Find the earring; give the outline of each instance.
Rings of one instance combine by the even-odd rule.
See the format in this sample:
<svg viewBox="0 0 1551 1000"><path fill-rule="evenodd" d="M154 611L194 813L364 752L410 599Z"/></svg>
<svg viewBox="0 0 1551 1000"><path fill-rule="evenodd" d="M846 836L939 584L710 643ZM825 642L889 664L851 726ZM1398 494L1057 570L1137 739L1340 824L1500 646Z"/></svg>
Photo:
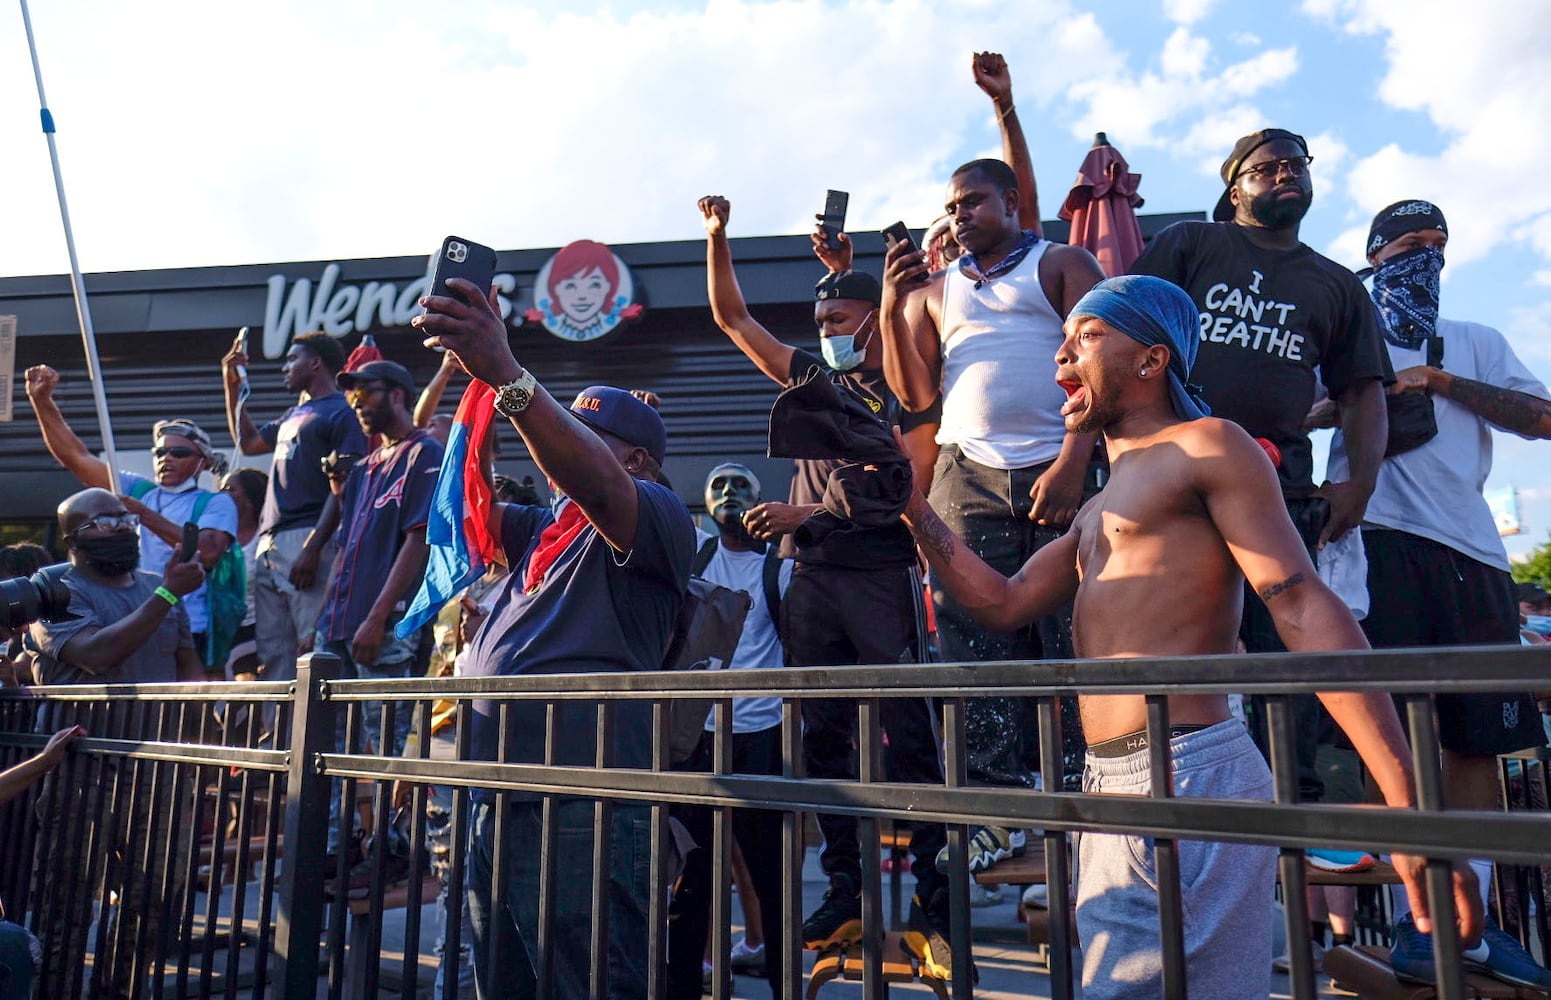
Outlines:
<svg viewBox="0 0 1551 1000"><path fill-rule="evenodd" d="M1148 374L1148 370L1146 368L1142 368L1139 372L1139 376L1145 376Z"/></svg>

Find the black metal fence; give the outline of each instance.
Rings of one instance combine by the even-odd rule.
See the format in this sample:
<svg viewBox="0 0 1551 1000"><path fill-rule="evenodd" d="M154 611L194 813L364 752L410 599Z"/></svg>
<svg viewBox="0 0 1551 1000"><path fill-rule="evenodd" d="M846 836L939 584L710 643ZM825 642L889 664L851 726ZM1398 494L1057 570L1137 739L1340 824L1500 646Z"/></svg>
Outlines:
<svg viewBox="0 0 1551 1000"><path fill-rule="evenodd" d="M590 948L593 998L606 993L608 815L616 803L645 803L651 821L646 996L665 996L670 807L695 804L714 810L713 995L728 996L730 815L751 806L782 813L784 955L776 996L803 996L802 813L856 815L862 844L876 844L885 821L948 823L951 929L956 943L972 940L965 852L970 823L1040 830L1048 869L1051 993L1073 996L1074 945L1066 834L1075 830L1137 833L1155 838L1166 996L1187 997L1176 842L1184 838L1278 845L1283 885L1304 883L1303 847L1399 851L1426 856L1441 997L1465 997L1449 882L1452 861L1476 856L1533 868L1551 863L1551 816L1541 803L1493 814L1443 810L1434 697L1441 692L1540 689L1551 675L1542 651L1484 647L1405 651L1088 661L378 681L333 679L339 661L320 654L303 660L296 683L58 687L0 694L0 763L9 766L40 748L47 734L76 721L89 729L54 775L0 809L0 889L10 916L47 940L40 996L254 997L371 997L389 986L413 994L421 963L420 932L441 883L464 885L472 789L493 790L498 843L504 802L514 792L544 797L536 972L541 996L553 995L555 888L553 803L578 798L593 802L596 837ZM1412 734L1419 810L1298 804L1290 697L1322 690L1379 691L1396 695ZM1214 692L1264 696L1277 801L1257 802L1173 798L1167 753L1168 696ZM509 736L513 703L546 705L545 761L553 762L558 706L584 702L604 748L622 702L650 703L654 725L651 770L610 767L605 753L591 767L469 760L469 736L476 698L490 702L501 734ZM1146 695L1154 793L1148 797L1063 792L1059 698L1122 693ZM1045 792L968 786L964 754L964 700L989 695L1025 697L1036 705ZM884 782L878 705L886 698L932 698L942 724L946 780L939 786ZM855 699L860 768L856 781L806 779L802 770L800 701L812 697ZM454 760L432 760L428 738L405 758L335 752L336 725L357 737L366 703L383 700L383 733L408 711L418 731L429 735L436 701L449 702L457 733ZM784 699L781 776L733 773L729 738L733 695ZM709 774L669 770L669 705L678 698L716 699L717 731ZM345 834L327 871L330 795L339 796L341 822L369 804L371 828L386 832L400 811L407 844L400 878L388 878L388 836L376 836L351 892ZM879 852L863 849L863 995L884 996L882 875ZM1283 894L1295 996L1315 996L1304 893ZM426 836L427 786L451 787L449 852L434 874ZM403 955L384 961L381 915L404 906ZM463 893L448 892L445 955L460 954ZM952 996L972 996L969 948L953 949ZM490 951L498 968L517 945L497 931ZM1526 882L1515 898L1524 934L1531 890ZM494 898L503 899L507 874L496 860Z"/></svg>

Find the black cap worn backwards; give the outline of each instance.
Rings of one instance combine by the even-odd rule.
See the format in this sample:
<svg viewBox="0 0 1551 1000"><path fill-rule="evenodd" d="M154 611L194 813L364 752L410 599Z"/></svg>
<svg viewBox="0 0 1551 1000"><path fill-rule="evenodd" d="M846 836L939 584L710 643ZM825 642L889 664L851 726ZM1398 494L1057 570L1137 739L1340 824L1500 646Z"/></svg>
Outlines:
<svg viewBox="0 0 1551 1000"><path fill-rule="evenodd" d="M850 299L867 301L876 307L881 301L881 288L877 279L865 272L849 270L826 274L815 286L815 301L824 301L832 299Z"/></svg>
<svg viewBox="0 0 1551 1000"><path fill-rule="evenodd" d="M1268 143L1280 140L1288 140L1296 143L1307 156L1308 149L1306 140L1300 135L1278 128L1266 128L1242 137L1236 142L1230 155L1221 166L1220 173L1225 189L1214 208L1212 216L1214 221L1222 222L1231 220L1235 214L1230 199L1231 188L1244 162L1255 150Z"/></svg>

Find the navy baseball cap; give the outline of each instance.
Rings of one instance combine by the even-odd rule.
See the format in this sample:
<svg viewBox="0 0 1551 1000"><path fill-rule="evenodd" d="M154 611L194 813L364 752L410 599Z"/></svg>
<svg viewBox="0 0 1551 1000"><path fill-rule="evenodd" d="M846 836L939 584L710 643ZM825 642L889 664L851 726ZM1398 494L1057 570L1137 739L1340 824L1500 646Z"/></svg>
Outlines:
<svg viewBox="0 0 1551 1000"><path fill-rule="evenodd" d="M413 396L417 391L413 377L405 367L395 362L384 360L376 360L367 363L353 370L340 372L336 377L336 383L343 390L348 391L360 382L378 380L403 388L408 396Z"/></svg>
<svg viewBox="0 0 1551 1000"><path fill-rule="evenodd" d="M1306 156L1308 151L1307 143L1303 136L1278 128L1266 128L1240 138L1235 144L1232 152L1221 166L1220 173L1225 189L1214 208L1212 219L1218 222L1229 221L1235 216L1229 193L1244 161L1256 150L1262 146L1278 140L1288 140L1297 144Z"/></svg>
<svg viewBox="0 0 1551 1000"><path fill-rule="evenodd" d="M626 390L610 386L594 385L581 390L569 408L571 413L594 430L607 433L629 443L643 448L660 464L665 459L666 443L666 428L658 411Z"/></svg>

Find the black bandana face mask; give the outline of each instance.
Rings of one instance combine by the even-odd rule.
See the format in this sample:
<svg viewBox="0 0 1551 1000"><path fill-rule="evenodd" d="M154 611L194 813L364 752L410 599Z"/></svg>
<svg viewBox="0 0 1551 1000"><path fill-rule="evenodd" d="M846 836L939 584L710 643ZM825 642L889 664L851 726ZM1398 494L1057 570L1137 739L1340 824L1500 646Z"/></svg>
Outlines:
<svg viewBox="0 0 1551 1000"><path fill-rule="evenodd" d="M73 543L74 547L81 551L92 568L105 576L115 577L137 569L140 562L140 541L138 531L114 531L94 538L78 538Z"/></svg>
<svg viewBox="0 0 1551 1000"><path fill-rule="evenodd" d="M1444 264L1443 251L1435 246L1425 246L1392 256L1377 266L1372 278L1372 297L1382 316L1384 336L1389 342L1406 349L1418 349L1434 335L1439 307L1440 272Z"/></svg>

